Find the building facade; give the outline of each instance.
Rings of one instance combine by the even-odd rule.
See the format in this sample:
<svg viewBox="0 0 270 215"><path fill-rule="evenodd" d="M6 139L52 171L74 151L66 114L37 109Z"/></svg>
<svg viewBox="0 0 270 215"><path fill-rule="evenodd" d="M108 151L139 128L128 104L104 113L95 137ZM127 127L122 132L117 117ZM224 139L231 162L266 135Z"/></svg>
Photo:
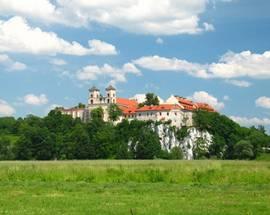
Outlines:
<svg viewBox="0 0 270 215"><path fill-rule="evenodd" d="M172 126L180 127L185 126L189 127L193 125L193 115L194 111L198 110L202 110L211 112L215 111L211 106L205 103L196 103L192 101L182 97L178 96L172 96L168 98L165 102L159 105L147 106L140 107L137 101L133 99L118 98L117 93L115 87L110 86L105 89L105 97L100 92L100 90L93 86L89 91L88 102L85 108L81 108L61 109L62 113L72 116L74 118L79 118L85 122L91 120L91 112L95 109L99 107L103 109L104 115L103 121L109 121L108 107L113 104L117 105L122 111L122 115L118 121L122 121L124 119L131 120L138 119L136 120L146 121L150 120L155 121L166 122L170 121Z"/></svg>

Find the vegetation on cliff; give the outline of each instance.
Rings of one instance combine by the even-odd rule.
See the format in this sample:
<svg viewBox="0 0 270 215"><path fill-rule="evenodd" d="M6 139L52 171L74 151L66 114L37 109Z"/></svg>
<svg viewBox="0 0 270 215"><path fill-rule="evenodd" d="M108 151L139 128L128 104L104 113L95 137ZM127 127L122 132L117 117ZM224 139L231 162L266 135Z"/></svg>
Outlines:
<svg viewBox="0 0 270 215"><path fill-rule="evenodd" d="M62 115L58 110L53 110L46 117L42 118L30 115L23 119L21 118L16 119L11 117L0 118L0 160L11 160L15 159L24 160L50 160L81 159L152 159L156 158L171 159L181 159L183 156L180 148L175 148L169 152L163 150L160 144L160 138L157 133L153 131L152 127L155 122L145 122L134 120L130 122L125 120L115 126L113 121L117 120L118 110L111 114L111 122L106 122L102 121L103 114L102 109L96 109L92 114L92 120L86 124L77 119L73 120L70 116ZM258 128L243 128L225 116L215 113L201 112L194 113L194 119L195 125L198 129L210 132L213 136L213 142L207 152L200 146L203 145L202 139L198 140L194 153L196 159L206 158L229 159L255 159L261 152L265 152L270 146L270 138L262 127ZM174 128L176 133L176 137L181 140L187 136L187 128L178 129Z"/></svg>

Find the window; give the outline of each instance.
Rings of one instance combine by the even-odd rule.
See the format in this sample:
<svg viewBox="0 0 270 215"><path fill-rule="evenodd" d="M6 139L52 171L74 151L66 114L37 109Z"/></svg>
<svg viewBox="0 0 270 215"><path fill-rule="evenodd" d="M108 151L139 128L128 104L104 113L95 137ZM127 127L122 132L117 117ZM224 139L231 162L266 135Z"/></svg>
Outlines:
<svg viewBox="0 0 270 215"><path fill-rule="evenodd" d="M167 112L167 116L169 116L169 112Z"/></svg>
<svg viewBox="0 0 270 215"><path fill-rule="evenodd" d="M90 103L93 104L93 100L91 100Z"/></svg>
<svg viewBox="0 0 270 215"><path fill-rule="evenodd" d="M107 103L109 104L110 103L110 99L107 99Z"/></svg>
<svg viewBox="0 0 270 215"><path fill-rule="evenodd" d="M158 113L161 115L159 116L162 116L162 112Z"/></svg>
<svg viewBox="0 0 270 215"><path fill-rule="evenodd" d="M108 92L107 96L110 97L110 94Z"/></svg>

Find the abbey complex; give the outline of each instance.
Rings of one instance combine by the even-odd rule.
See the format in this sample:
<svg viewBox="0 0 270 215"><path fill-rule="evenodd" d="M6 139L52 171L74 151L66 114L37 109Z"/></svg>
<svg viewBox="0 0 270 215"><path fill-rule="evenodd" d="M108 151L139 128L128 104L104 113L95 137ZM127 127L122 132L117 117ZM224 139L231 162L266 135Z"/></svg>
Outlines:
<svg viewBox="0 0 270 215"><path fill-rule="evenodd" d="M160 101L158 105L154 105L148 106L147 105L141 106L139 100L135 98L131 99L121 98L117 97L117 92L115 88L111 86L106 88L105 97L100 92L100 90L95 87L89 88L89 96L87 106L83 108L78 107L67 109L62 108L60 109L63 114L70 115L74 118L79 118L86 123L91 117L91 111L97 108L102 107L104 114L104 121L109 121L108 107L113 104L118 106L122 111L122 115L118 121L122 121L124 119L133 120L135 119L145 121L151 120L154 121L170 121L172 126L175 126L179 128L183 126L192 126L193 124L192 116L194 111L198 110L202 110L210 112L216 111L209 105L205 103L197 103L185 98L178 96L173 95L169 97L166 101Z"/></svg>

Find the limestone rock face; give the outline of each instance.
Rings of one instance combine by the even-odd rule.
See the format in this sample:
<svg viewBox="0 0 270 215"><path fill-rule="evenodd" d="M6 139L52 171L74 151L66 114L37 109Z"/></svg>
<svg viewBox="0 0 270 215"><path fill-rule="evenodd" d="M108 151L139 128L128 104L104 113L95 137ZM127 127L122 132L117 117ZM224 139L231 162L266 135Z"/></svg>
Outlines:
<svg viewBox="0 0 270 215"><path fill-rule="evenodd" d="M153 130L157 133L160 139L160 143L163 150L167 150L169 153L172 148L176 147L180 147L183 151L184 159L188 160L192 160L194 157L193 151L196 146L196 141L200 138L204 140L204 145L202 146L205 151L208 151L209 147L212 143L213 141L213 137L209 132L205 131L200 131L194 127L188 129L188 135L182 140L178 140L176 137L176 132L172 127L168 125L161 124L159 125L153 126Z"/></svg>

